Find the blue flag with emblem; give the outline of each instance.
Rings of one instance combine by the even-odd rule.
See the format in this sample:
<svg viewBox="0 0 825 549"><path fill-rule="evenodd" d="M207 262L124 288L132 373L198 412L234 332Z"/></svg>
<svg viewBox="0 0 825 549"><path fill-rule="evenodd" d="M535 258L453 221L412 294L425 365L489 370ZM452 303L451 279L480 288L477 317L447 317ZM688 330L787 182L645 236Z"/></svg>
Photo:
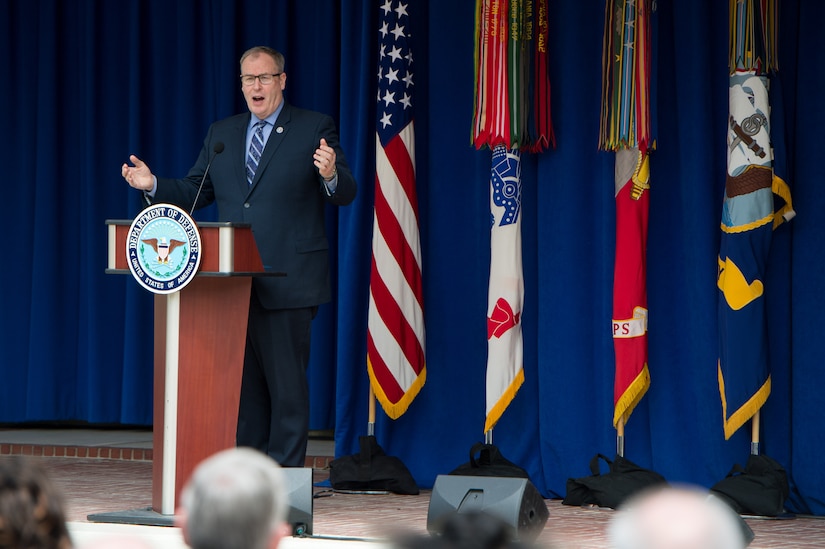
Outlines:
<svg viewBox="0 0 825 549"><path fill-rule="evenodd" d="M774 228L794 215L788 186L775 170L772 139L781 139L781 135L772 136L768 71L775 70L775 53L771 48L776 39L768 29L774 29L775 4L762 0L763 9L754 9L754 0L731 0L731 72L729 84L728 159L721 227L722 234L719 253L717 286L719 291L718 312L720 343L717 375L722 407L724 432L726 440L758 412L770 395L769 341L764 296L766 267ZM784 200L784 205L776 212L774 195ZM754 33L772 38L767 41L757 40Z"/></svg>

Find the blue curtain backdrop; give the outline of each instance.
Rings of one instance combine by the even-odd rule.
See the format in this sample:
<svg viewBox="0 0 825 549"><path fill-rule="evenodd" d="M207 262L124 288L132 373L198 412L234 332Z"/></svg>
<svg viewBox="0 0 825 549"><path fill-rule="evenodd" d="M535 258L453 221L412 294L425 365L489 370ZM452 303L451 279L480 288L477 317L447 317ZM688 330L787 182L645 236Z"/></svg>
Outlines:
<svg viewBox="0 0 825 549"><path fill-rule="evenodd" d="M119 176L119 166L134 152L161 175L182 176L194 161L209 123L245 109L237 78L239 55L249 46L266 43L286 53L288 101L331 114L338 123L344 149L361 186L353 205L329 212L336 300L322 308L315 322L311 370L313 429L334 429L338 455L354 453L367 426L366 323L372 216L378 2L363 0L272 1L212 0L54 1L0 0L0 162L4 177L4 257L0 322L0 423L81 421L96 424L150 425L152 420L152 297L127 276L106 275L106 219L132 218L141 208L140 198ZM612 410L613 354L610 332L614 231L613 155L597 151L604 0L550 0L550 54L556 150L523 158L524 352L526 382L493 434L506 456L524 466L545 496L564 496L566 478L587 475L587 462L596 452L613 453ZM648 270L651 389L628 423L626 456L672 479L710 486L749 454L749 426L724 441L717 384L716 267L725 165L728 3L700 0L691 2L658 2L656 47L657 149L653 156ZM474 1L408 2L415 41L416 142L427 331L428 382L405 416L391 422L379 411L376 433L382 447L405 462L423 487L467 459L468 448L482 437L486 355L485 322L489 257L488 184L491 153L472 149ZM825 83L818 65L825 52L820 36L825 7L819 0L783 0L781 10L780 80L775 83L774 120L782 119L787 172L799 216L775 233L767 290L770 317L773 392L763 411L763 450L787 467L794 489L790 505L797 512L825 514L825 476L820 462L825 446L819 401L825 383L823 321L825 254L820 162L825 112L815 99ZM199 220L214 219L214 210L197 213Z"/></svg>

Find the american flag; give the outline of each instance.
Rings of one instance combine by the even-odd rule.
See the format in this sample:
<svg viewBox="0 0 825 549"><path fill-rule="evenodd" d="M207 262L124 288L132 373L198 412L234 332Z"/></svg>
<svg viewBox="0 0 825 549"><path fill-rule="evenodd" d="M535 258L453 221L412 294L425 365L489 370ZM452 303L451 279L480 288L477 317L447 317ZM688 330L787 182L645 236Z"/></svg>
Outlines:
<svg viewBox="0 0 825 549"><path fill-rule="evenodd" d="M410 28L409 3L386 0L380 7L378 89L376 119L376 165L374 217L368 322L367 362L372 389L388 416L395 419L402 415L423 386L426 377L422 274L415 172L414 135L414 70Z"/></svg>

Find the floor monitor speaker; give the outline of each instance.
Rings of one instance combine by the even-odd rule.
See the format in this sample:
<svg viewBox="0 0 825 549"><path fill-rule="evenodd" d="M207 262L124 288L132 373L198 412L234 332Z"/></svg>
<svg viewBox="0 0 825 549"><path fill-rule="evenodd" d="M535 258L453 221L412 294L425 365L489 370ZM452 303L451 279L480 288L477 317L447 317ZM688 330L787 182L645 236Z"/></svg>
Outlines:
<svg viewBox="0 0 825 549"><path fill-rule="evenodd" d="M482 513L496 517L506 525L511 540L533 541L544 528L549 515L546 503L536 488L528 479L505 477L439 475L436 479L429 504L427 520L427 529L432 535L442 534L445 523L457 513Z"/></svg>
<svg viewBox="0 0 825 549"><path fill-rule="evenodd" d="M288 511L287 521L292 527L294 535L298 536L311 535L313 531L313 468L302 468L282 467L285 478L285 482L290 504Z"/></svg>

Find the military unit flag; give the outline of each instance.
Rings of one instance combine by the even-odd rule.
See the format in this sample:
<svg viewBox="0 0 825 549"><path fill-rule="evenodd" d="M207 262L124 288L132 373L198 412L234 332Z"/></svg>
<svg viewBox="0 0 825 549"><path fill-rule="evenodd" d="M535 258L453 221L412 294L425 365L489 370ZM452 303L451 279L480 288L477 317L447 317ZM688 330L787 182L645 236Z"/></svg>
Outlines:
<svg viewBox="0 0 825 549"><path fill-rule="evenodd" d="M720 340L718 368L718 381L722 407L724 435L727 440L762 408L771 393L771 382L764 292L766 267L774 228L794 215L788 186L774 169L772 140L783 136L771 136L769 76L776 68L776 0L730 0L731 27L727 172L721 224L721 235L717 284L719 292L718 309ZM780 196L782 207L776 210L774 195Z"/></svg>
<svg viewBox="0 0 825 549"><path fill-rule="evenodd" d="M507 149L504 145L497 145L493 152L490 188L491 230L491 253L487 324L488 358L486 376L486 411L485 432L490 431L503 414L524 381L523 366L523 346L521 316L524 300L524 287L522 270L521 221L521 175L520 154L518 150Z"/></svg>
<svg viewBox="0 0 825 549"><path fill-rule="evenodd" d="M485 432L489 433L511 402L524 380L521 317L524 299L521 248L521 150L540 152L555 144L550 113L550 87L548 69L548 19L547 0L476 0L475 62L475 103L471 142L479 149L488 148L493 151L490 183L491 231L490 277L488 289L487 326L488 354L486 378L486 409Z"/></svg>
<svg viewBox="0 0 825 549"><path fill-rule="evenodd" d="M650 384L647 343L646 249L649 211L649 150L652 146L650 115L651 29L651 0L606 0L600 147L615 152L616 247L614 269L612 334L615 354L614 399L613 423L621 432L634 409L648 390Z"/></svg>

